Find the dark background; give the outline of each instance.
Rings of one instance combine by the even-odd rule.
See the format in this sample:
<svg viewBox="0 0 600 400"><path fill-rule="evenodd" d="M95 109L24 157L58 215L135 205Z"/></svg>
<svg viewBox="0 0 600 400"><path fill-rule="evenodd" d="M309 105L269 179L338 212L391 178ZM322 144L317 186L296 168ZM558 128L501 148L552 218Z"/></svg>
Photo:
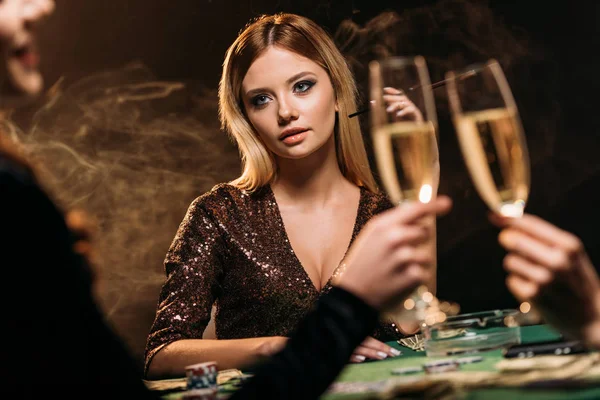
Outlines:
<svg viewBox="0 0 600 400"><path fill-rule="evenodd" d="M41 149L58 136L95 168L87 180L63 172L73 168L53 151L45 151L47 163L62 179L55 179L50 188L66 207L81 206L96 216L104 239L99 242L102 284L98 293L109 317L139 359L154 315L158 291L164 277L162 260L189 202L216 183L233 179L239 172L236 150L217 126L216 89L225 50L248 20L262 13L285 11L299 13L314 19L334 35L341 21L351 19L360 27L384 10L396 11L403 20L386 34L397 38L394 49L398 54L421 54L427 57L433 81L441 78L446 69L496 57L505 69L520 110L532 159L532 190L528 210L580 235L599 266L595 227L598 221L596 185L598 181L598 53L598 6L592 1L561 2L555 5L543 1L438 2L434 1L214 0L158 0L58 1L56 13L40 29L47 87L61 88L50 111L38 112L43 101L14 116L26 132L36 132ZM444 93L436 93L440 123L441 193L450 194L456 203L453 213L439 221L439 298L457 301L464 312L517 306L504 287L503 254L496 241L497 232L486 220L487 211L471 185L448 120ZM116 107L105 90L105 102L89 94L97 87L125 86L129 82L186 83L186 92L137 104L132 108ZM369 51L349 52L361 89L366 84L361 66L371 57ZM132 72L125 66L137 63ZM38 134L43 127L49 135Z"/></svg>

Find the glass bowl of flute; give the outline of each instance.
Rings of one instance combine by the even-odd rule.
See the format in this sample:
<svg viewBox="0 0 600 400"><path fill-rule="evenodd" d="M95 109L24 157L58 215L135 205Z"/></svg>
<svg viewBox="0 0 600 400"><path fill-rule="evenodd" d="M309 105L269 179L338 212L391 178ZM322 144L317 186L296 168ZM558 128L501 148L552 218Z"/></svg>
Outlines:
<svg viewBox="0 0 600 400"><path fill-rule="evenodd" d="M448 318L458 315L460 311L460 307L458 303L447 301L440 301L424 284L415 290L405 301L391 309L386 311L384 317L393 324L399 334L405 334L401 327L416 328L419 330L413 335L398 340L398 343L415 351L424 351L425 333L429 327L445 322Z"/></svg>
<svg viewBox="0 0 600 400"><path fill-rule="evenodd" d="M519 311L514 309L502 309L449 316L442 322L422 326L422 331L424 338L424 349L428 357L441 357L463 354L467 354L499 349L521 343L521 334L519 322Z"/></svg>
<svg viewBox="0 0 600 400"><path fill-rule="evenodd" d="M523 215L530 189L530 161L525 135L515 100L509 84L499 63L493 59L483 64L474 64L462 70L446 72L447 90L452 117L463 158L473 183L480 197L492 211L502 216L518 218Z"/></svg>

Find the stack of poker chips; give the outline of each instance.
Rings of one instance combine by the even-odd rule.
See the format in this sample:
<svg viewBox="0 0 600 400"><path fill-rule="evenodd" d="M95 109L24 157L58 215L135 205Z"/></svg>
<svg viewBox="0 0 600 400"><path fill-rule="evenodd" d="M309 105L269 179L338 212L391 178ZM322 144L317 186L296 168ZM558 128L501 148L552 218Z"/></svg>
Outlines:
<svg viewBox="0 0 600 400"><path fill-rule="evenodd" d="M187 366L186 368L187 386L186 384L187 391L184 397L187 400L207 400L216 399L216 395L218 390L217 381L218 370L216 362L205 362Z"/></svg>

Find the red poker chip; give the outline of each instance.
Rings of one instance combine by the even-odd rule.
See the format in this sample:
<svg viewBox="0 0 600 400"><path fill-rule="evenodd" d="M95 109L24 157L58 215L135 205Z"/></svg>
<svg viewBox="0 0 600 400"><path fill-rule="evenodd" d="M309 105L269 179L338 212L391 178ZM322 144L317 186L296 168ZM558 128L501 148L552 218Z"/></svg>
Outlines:
<svg viewBox="0 0 600 400"><path fill-rule="evenodd" d="M186 367L186 374L200 375L207 374L217 374L218 372L217 363L213 361L208 361L210 362L206 362L190 365Z"/></svg>

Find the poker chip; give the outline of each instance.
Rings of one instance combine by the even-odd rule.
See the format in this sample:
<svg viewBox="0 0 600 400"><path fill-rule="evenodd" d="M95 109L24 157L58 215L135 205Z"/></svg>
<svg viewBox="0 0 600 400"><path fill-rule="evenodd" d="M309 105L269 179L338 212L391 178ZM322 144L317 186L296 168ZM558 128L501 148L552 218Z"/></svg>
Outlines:
<svg viewBox="0 0 600 400"><path fill-rule="evenodd" d="M466 364L475 363L483 361L483 357L481 356L474 356L470 357L463 357L459 358L456 360L458 364Z"/></svg>
<svg viewBox="0 0 600 400"><path fill-rule="evenodd" d="M185 367L186 371L193 371L194 373L205 374L214 373L215 375L218 371L217 364L215 361L211 361L207 362L199 363L191 365Z"/></svg>
<svg viewBox="0 0 600 400"><path fill-rule="evenodd" d="M426 373L430 374L433 373L438 373L454 371L458 370L460 364L454 359L444 359L438 360L430 361L424 364L423 367Z"/></svg>
<svg viewBox="0 0 600 400"><path fill-rule="evenodd" d="M207 362L190 365L185 368L187 380L187 390L202 389L211 389L215 391L217 390L217 378L218 372L217 363L213 361Z"/></svg>
<svg viewBox="0 0 600 400"><path fill-rule="evenodd" d="M423 372L423 368L418 366L414 366L410 367L396 368L391 371L392 375L404 375L416 373Z"/></svg>

